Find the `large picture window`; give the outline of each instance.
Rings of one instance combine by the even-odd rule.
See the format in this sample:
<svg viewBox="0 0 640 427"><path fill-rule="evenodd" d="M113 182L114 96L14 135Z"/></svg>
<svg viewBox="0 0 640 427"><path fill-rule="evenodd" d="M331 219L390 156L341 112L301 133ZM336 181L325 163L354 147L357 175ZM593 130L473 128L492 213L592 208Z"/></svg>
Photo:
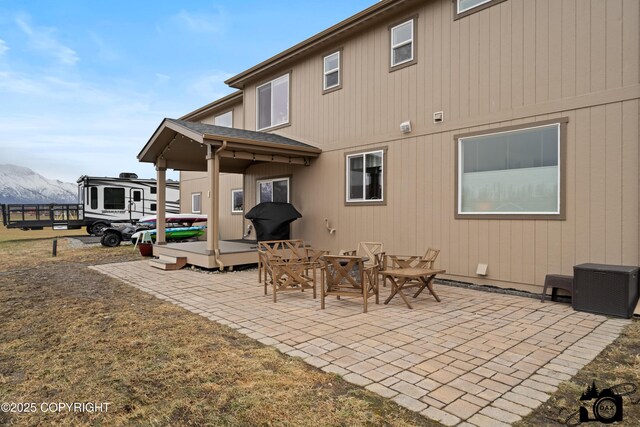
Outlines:
<svg viewBox="0 0 640 427"><path fill-rule="evenodd" d="M289 74L283 76L257 87L257 129L260 130L288 123L289 121Z"/></svg>
<svg viewBox="0 0 640 427"><path fill-rule="evenodd" d="M279 178L273 179L261 180L257 182L257 203L268 202L282 202L289 203L289 178Z"/></svg>
<svg viewBox="0 0 640 427"><path fill-rule="evenodd" d="M562 215L561 191L562 143L562 131L564 120L553 123L546 122L531 125L517 129L493 130L479 133L457 136L457 218L472 217L478 218L494 216L502 217L511 215L521 217L525 216L560 219Z"/></svg>
<svg viewBox="0 0 640 427"><path fill-rule="evenodd" d="M347 155L346 162L346 202L350 203L369 202L382 202L384 199L383 191L384 167L384 150L379 150L370 152Z"/></svg>
<svg viewBox="0 0 640 427"><path fill-rule="evenodd" d="M125 188L117 188L105 187L104 190L104 209L109 210L125 210Z"/></svg>

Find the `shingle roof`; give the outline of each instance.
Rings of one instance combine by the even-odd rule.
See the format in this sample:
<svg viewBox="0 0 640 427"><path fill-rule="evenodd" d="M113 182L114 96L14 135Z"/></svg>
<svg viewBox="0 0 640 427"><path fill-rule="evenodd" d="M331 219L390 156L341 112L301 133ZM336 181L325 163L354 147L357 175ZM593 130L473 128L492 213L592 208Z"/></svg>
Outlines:
<svg viewBox="0 0 640 427"><path fill-rule="evenodd" d="M277 134L219 126L182 120L168 118L164 120L174 123L202 135L212 135L237 139L251 140L261 142L314 149L320 150L316 147Z"/></svg>

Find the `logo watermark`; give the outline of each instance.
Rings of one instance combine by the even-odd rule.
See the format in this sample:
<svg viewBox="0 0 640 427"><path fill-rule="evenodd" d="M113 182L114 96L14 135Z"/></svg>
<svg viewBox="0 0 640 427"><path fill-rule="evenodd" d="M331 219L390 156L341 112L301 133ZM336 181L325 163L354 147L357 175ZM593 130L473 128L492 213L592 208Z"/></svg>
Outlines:
<svg viewBox="0 0 640 427"><path fill-rule="evenodd" d="M594 379L590 386L583 392L580 398L580 406L578 410L567 415L567 408L563 408L560 412L560 422L568 426L576 426L582 423L593 422L593 421L608 424L623 421L623 407L624 401L623 397L627 398L628 403L633 404L638 404L640 400L637 396L633 396L637 390L637 385L630 383L622 383L605 389L599 390Z"/></svg>

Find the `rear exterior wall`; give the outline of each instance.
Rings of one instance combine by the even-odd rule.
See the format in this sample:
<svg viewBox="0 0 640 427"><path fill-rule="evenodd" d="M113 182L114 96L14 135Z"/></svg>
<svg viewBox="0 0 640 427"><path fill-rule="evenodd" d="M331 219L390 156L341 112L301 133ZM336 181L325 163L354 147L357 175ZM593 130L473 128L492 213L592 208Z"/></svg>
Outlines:
<svg viewBox="0 0 640 427"><path fill-rule="evenodd" d="M508 0L454 22L450 0L424 2L419 8L400 12L379 24L332 45L245 87L244 113L246 129L255 129L255 86L290 71L290 125L273 131L319 147L324 151L308 168L265 164L251 167L245 175L245 207L248 211L255 203L256 179L291 175L291 201L305 216L294 224L292 233L318 247L334 250L354 248L358 241L383 241L387 253L421 254L430 246L442 250L436 265L460 280L492 283L538 291L547 273L572 274L573 265L585 262L640 265L639 211L640 3L636 0ZM566 220L474 220L454 218L455 134L551 119L568 117L566 156ZM385 163L385 206L345 206L345 153L387 148ZM417 64L389 72L389 24L416 14ZM343 48L343 89L322 95L322 55L338 48ZM475 275L477 263L489 264L486 280ZM401 135L399 124L410 119L413 132ZM431 117L435 111L444 111L444 123L434 124ZM325 226L325 217L337 231L331 236Z"/></svg>

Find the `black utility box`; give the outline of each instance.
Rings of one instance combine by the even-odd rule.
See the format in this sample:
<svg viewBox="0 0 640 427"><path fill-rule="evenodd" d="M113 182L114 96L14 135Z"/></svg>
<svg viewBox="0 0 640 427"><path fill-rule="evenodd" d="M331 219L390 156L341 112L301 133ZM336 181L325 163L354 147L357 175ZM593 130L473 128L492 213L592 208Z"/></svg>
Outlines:
<svg viewBox="0 0 640 427"><path fill-rule="evenodd" d="M639 298L638 267L586 263L574 267L574 275L572 305L575 310L623 317L628 318L632 317Z"/></svg>

